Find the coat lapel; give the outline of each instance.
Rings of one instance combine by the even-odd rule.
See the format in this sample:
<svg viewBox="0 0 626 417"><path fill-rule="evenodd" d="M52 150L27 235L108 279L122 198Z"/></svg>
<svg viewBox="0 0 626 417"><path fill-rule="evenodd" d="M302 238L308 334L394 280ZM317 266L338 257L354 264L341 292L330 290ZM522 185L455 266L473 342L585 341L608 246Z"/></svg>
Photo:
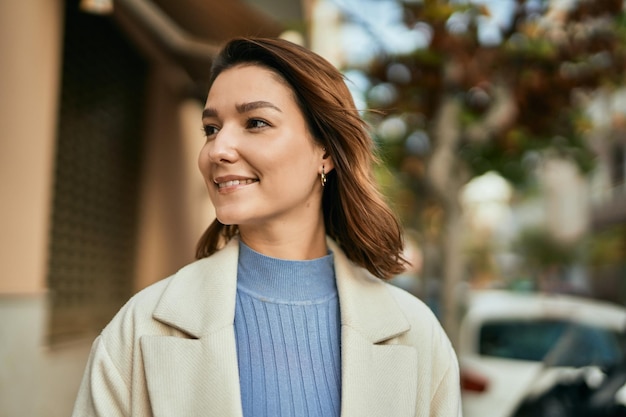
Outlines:
<svg viewBox="0 0 626 417"><path fill-rule="evenodd" d="M152 317L187 334L189 338L161 336L145 336L140 339L147 385L154 417L185 416L242 416L234 326L238 248L238 239L233 239L228 245L213 256L196 262L184 268L173 277L156 308Z"/></svg>
<svg viewBox="0 0 626 417"><path fill-rule="evenodd" d="M186 339L175 337L152 336L142 338L141 343L149 395L154 417L195 416L242 416L239 389L239 384L235 343L232 328L225 328L207 337L196 339Z"/></svg>
<svg viewBox="0 0 626 417"><path fill-rule="evenodd" d="M416 410L417 376L417 355L415 347L397 344L396 337L410 330L409 323L383 282L354 267L334 243L328 242L335 255L335 269L340 301L342 332L342 417L413 416Z"/></svg>
<svg viewBox="0 0 626 417"><path fill-rule="evenodd" d="M147 385L154 417L185 416L242 416L234 326L238 248L238 239L232 239L227 246L209 258L202 259L184 268L173 277L154 312L154 318L186 334L189 338L162 336L142 336L141 346ZM328 244L334 254L341 313L342 373L342 417L412 416L415 412L417 385L417 356L414 347L396 344L394 338L408 331L410 326L383 282L354 267L335 243L329 239Z"/></svg>

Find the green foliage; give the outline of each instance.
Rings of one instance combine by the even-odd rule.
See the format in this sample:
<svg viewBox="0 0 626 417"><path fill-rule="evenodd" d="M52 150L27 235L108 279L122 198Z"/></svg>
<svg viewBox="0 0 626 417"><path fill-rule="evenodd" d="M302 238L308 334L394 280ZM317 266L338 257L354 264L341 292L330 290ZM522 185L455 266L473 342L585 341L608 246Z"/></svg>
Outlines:
<svg viewBox="0 0 626 417"><path fill-rule="evenodd" d="M623 224L603 230L591 236L587 244L589 256L589 263L594 266L611 265L618 265L626 262L626 225Z"/></svg>
<svg viewBox="0 0 626 417"><path fill-rule="evenodd" d="M589 172L593 166L594 155L586 144L584 126L588 125L577 102L571 98L577 89L591 89L608 82L621 83L623 71L626 67L626 21L619 2L608 0L581 2L570 12L541 23L533 16L524 14L523 2L512 26L503 32L503 41L497 45L480 45L477 34L478 18L489 13L484 7L439 0L403 3L407 25L426 24L433 30L430 46L405 55L384 55L371 65L369 74L374 85L385 83L394 84L398 93L394 101L385 105L389 111L405 115L418 115L430 122L437 116L443 97L453 95L463 98L464 107L459 120L449 120L461 130L462 139L458 155L475 176L491 170L497 171L515 184L523 185L530 174L527 164L528 155L546 150L574 160L583 172ZM505 86L512 96L516 111L515 119L487 132L489 136L478 142L466 139L464 132L484 122L491 108L498 105L493 90L498 86ZM404 141L388 144L381 138L381 145L388 156L386 161L401 174L408 165L406 159L420 158L428 165L429 154L415 155L408 151ZM470 18L465 32L451 32L445 27L449 17L461 13ZM397 83L387 72L392 64L402 64L411 74L410 82ZM437 137L431 130L432 124L421 126L408 126L405 141L416 128L424 128L430 132L431 150L437 146ZM474 100L471 93L477 90L481 92L481 100ZM429 181L416 178L414 170L405 174L416 181Z"/></svg>
<svg viewBox="0 0 626 417"><path fill-rule="evenodd" d="M536 268L541 269L556 266L567 266L573 264L577 259L580 252L580 242L570 243L561 242L556 239L544 228L533 228L522 231L513 245L513 250L524 258L528 264Z"/></svg>
<svg viewBox="0 0 626 417"><path fill-rule="evenodd" d="M518 33L517 36L507 40L502 47L502 52L506 54L509 59L514 60L518 59L523 61L550 62L558 58L558 49L553 43L544 38L529 37L522 33Z"/></svg>

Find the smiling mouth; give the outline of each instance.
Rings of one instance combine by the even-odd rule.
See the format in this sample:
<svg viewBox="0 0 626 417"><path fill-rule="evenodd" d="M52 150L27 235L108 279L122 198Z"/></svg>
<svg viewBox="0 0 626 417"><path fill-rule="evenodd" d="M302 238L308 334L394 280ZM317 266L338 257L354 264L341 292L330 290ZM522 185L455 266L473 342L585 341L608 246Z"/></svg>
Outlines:
<svg viewBox="0 0 626 417"><path fill-rule="evenodd" d="M219 190L220 189L239 185L245 185L253 183L258 181L259 180L251 179L247 179L245 180L234 180L223 182L217 184Z"/></svg>

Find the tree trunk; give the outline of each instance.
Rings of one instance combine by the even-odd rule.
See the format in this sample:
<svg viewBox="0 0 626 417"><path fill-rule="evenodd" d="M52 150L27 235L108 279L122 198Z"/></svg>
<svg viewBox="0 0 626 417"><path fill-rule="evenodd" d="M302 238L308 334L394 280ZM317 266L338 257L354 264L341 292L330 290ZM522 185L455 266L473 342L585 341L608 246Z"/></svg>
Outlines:
<svg viewBox="0 0 626 417"><path fill-rule="evenodd" d="M455 96L451 95L443 99L439 112L434 120L433 131L435 147L431 156L428 167L428 176L433 190L439 198L444 212L444 221L442 239L443 267L441 300L442 310L442 323L452 343L456 348L459 328L459 288L463 278L464 263L462 245L463 232L462 221L462 209L458 199L461 190L468 178L467 170L457 155L459 143L461 139L460 117L461 105Z"/></svg>
<svg viewBox="0 0 626 417"><path fill-rule="evenodd" d="M460 309L461 293L460 289L463 279L465 262L463 253L462 242L463 229L462 220L462 211L459 204L450 204L445 210L445 216L443 236L444 259L443 272L443 288L442 295L443 325L453 345L457 348L460 320ZM460 190L449 190L450 194L458 195Z"/></svg>

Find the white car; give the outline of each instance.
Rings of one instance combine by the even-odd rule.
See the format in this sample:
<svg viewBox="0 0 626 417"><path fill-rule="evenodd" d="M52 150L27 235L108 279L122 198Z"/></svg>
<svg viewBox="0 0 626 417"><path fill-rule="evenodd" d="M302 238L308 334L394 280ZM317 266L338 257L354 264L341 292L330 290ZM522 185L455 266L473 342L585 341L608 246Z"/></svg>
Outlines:
<svg viewBox="0 0 626 417"><path fill-rule="evenodd" d="M533 293L521 293L499 290L474 290L469 293L464 316L461 323L458 351L461 373L464 417L510 417L524 397L537 386L545 357L573 325L587 329L593 335L580 353L580 366L621 360L624 354L617 341L617 333L624 330L626 323L626 309L612 304L579 297Z"/></svg>

